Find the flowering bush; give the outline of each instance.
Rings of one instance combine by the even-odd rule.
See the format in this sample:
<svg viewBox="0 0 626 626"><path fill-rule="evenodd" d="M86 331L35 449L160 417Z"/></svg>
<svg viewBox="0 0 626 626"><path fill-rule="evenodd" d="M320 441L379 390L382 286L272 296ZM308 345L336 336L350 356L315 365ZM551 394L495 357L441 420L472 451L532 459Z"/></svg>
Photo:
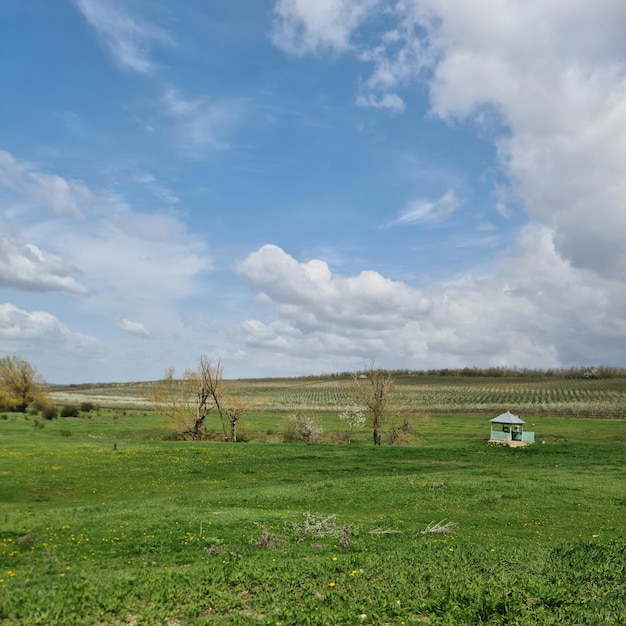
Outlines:
<svg viewBox="0 0 626 626"><path fill-rule="evenodd" d="M353 403L345 410L339 414L339 419L348 423L349 429L348 443L350 443L353 430L356 428L362 427L366 421L364 408L358 405Z"/></svg>
<svg viewBox="0 0 626 626"><path fill-rule="evenodd" d="M314 417L299 412L290 415L285 418L285 422L283 430L283 442L298 442L315 443L320 439L323 433L323 429Z"/></svg>

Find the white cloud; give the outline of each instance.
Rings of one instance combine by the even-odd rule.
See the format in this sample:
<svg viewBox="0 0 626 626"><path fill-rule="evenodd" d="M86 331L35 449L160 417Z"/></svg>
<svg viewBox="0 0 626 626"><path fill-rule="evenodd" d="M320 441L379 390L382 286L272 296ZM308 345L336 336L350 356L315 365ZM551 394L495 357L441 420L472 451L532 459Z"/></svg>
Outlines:
<svg viewBox="0 0 626 626"><path fill-rule="evenodd" d="M205 244L196 236L188 231L176 217L158 213L142 213L120 210L116 215L101 218L88 229L64 231L55 223L41 224L37 234L41 239L49 241L51 249L63 254L70 264L80 269L94 292L90 299L91 305L109 309L124 307L127 312L134 315L148 307L168 308L198 292L198 277L212 268Z"/></svg>
<svg viewBox="0 0 626 626"><path fill-rule="evenodd" d="M311 364L317 359L316 371L322 371L348 359L354 365L373 358L386 366L425 368L433 367L511 365L526 367L554 367L576 363L621 363L621 338L626 330L626 286L616 281L600 281L590 272L576 268L559 256L550 229L532 226L522 232L515 255L503 261L493 275L480 278L464 276L463 280L419 289L386 278L375 272L365 272L353 277L334 277L325 263L319 260L300 263L276 246L264 246L242 261L238 269L241 276L263 296L259 313L266 310L272 321L248 320L240 329L246 345L251 350L269 349L272 353Z"/></svg>
<svg viewBox="0 0 626 626"><path fill-rule="evenodd" d="M518 197L529 216L552 225L556 232L555 243L560 253L580 267L624 278L626 274L626 249L622 243L622 233L626 231L626 181L622 173L626 157L626 39L625 35L626 5L616 1L563 3L555 0L550 2L516 3L465 2L427 3L438 18L438 26L430 30L430 38L441 53L431 86L433 112L443 118L467 118L482 107L493 107L511 131L499 140L500 157ZM481 19L482 10L490 12L490 20Z"/></svg>
<svg viewBox="0 0 626 626"><path fill-rule="evenodd" d="M74 2L89 24L96 30L97 34L121 68L144 74L152 72L155 66L150 54L151 48L155 45L173 45L172 40L165 30L150 23L146 20L138 21L118 8L118 5L110 0L74 0Z"/></svg>
<svg viewBox="0 0 626 626"><path fill-rule="evenodd" d="M367 19L368 15L380 4L380 0L278 0L275 5L276 18L274 26L273 40L276 45L291 53L296 54L324 49L344 50L349 47L351 34L354 29Z"/></svg>
<svg viewBox="0 0 626 626"><path fill-rule="evenodd" d="M292 321L297 320L300 329L318 329L326 324L340 323L347 328L365 325L384 329L396 326L405 317L420 317L429 306L429 302L419 294L410 290L406 285L388 279L373 271L365 271L354 277L346 278L333 278L328 265L320 260L313 260L306 263L299 263L277 246L267 245L249 255L238 266L238 273L278 306L279 310Z"/></svg>
<svg viewBox="0 0 626 626"><path fill-rule="evenodd" d="M415 201L410 208L404 212L394 221L389 225L396 225L413 224L446 220L460 204L452 190L449 190L435 202Z"/></svg>
<svg viewBox="0 0 626 626"><path fill-rule="evenodd" d="M9 303L1 303L0 308L0 344L4 354L17 354L37 366L38 371L51 383L72 382L90 380L87 372L91 369L98 370L98 364L110 353L95 337L79 333L73 332L54 315L43 311L28 311Z"/></svg>
<svg viewBox="0 0 626 626"><path fill-rule="evenodd" d="M175 89L169 89L163 96L161 100L165 115L172 121L171 136L173 143L189 156L194 157L202 156L206 151L220 150L228 147L226 137L239 123L243 115L243 103L237 100L200 98L192 99L187 98Z"/></svg>
<svg viewBox="0 0 626 626"><path fill-rule="evenodd" d="M118 324L118 328L126 332L134 335L145 336L151 335L143 324L139 322L135 322L127 319L121 319Z"/></svg>
<svg viewBox="0 0 626 626"><path fill-rule="evenodd" d="M18 234L12 237L6 236L0 241L0 279L3 284L19 289L34 290L56 289L78 293L90 292L90 302L98 302L105 307L133 306L132 313L147 302L167 304L185 299L197 289L197 277L210 269L211 263L203 240L189 232L175 214L156 212L138 212L117 195L107 190L95 192L80 184L80 194L90 199L91 209L81 220L68 219L68 212L54 219L45 214L35 216L11 209L24 197L32 204L44 193L39 186L32 190L32 182L47 178L33 167L18 163L9 153L0 151L1 162L10 167L0 167L0 183L10 194L0 202L0 208L9 215L11 227ZM72 184L59 176L49 176L70 189ZM70 274L81 272L81 283L77 282Z"/></svg>
<svg viewBox="0 0 626 626"><path fill-rule="evenodd" d="M404 101L396 93L388 93L378 96L370 93L370 94L358 96L356 102L358 106L369 107L383 109L388 109L394 112L403 112L406 107Z"/></svg>
<svg viewBox="0 0 626 626"><path fill-rule="evenodd" d="M83 182L75 180L68 180L56 175L43 173L30 164L18 163L9 152L0 149L0 186L5 187L30 206L50 210L57 216L77 218L82 216L86 208L90 206L92 199L91 192Z"/></svg>
<svg viewBox="0 0 626 626"><path fill-rule="evenodd" d="M72 270L60 257L44 252L33 244L25 244L0 234L0 286L30 291L48 291L57 290L80 294L85 294L88 290L69 275Z"/></svg>
<svg viewBox="0 0 626 626"><path fill-rule="evenodd" d="M205 243L199 235L190 231L174 212L139 212L111 190L86 190L92 204L80 220L31 209L37 206L39 189L12 182L24 180L24 173L38 175L34 167L17 163L7 152L4 159L12 164L12 175L2 181L4 193L0 194L0 213L5 234L0 236L0 286L16 289L15 298L28 302L24 291L58 291L46 296L46 311L33 313L17 308L24 305L18 300L4 308L3 349L31 356L51 380L62 382L57 362L70 351L74 360L63 363L63 380L96 380L111 376L110 372L119 372L119 376L136 376L137 363L147 359L146 371L161 372L170 358L172 341L181 354L189 355L191 346L196 350L197 342L190 340L179 310L189 299L201 297L203 276L211 269L211 260ZM75 324L81 328L87 323L98 337L109 336L112 322L127 333L122 342L113 336L105 352L98 342L71 331ZM146 356L146 342L140 339L148 335L157 339L152 357ZM86 295L69 305L63 291ZM138 184L154 184L154 179L144 178ZM41 341L28 340L41 335Z"/></svg>
<svg viewBox="0 0 626 626"><path fill-rule="evenodd" d="M145 185L148 191L156 198L165 204L172 205L177 205L180 201L173 191L158 181L156 177L148 173L143 173L134 177L132 181Z"/></svg>
<svg viewBox="0 0 626 626"><path fill-rule="evenodd" d="M3 343L3 349L8 352L15 351L22 351L26 348L35 351L43 352L51 344L71 344L75 347L80 346L92 346L96 343L94 338L72 332L54 316L46 312L38 311L26 311L8 303L0 304L0 337Z"/></svg>
<svg viewBox="0 0 626 626"><path fill-rule="evenodd" d="M358 51L358 58L372 67L370 77L358 83L362 91L359 103L377 105L412 81L423 80L429 85L432 113L444 120L476 120L495 117L506 129L497 140L500 162L511 183L511 191L530 218L551 225L558 252L577 266L604 275L626 278L626 248L622 243L626 225L626 178L623 174L626 152L626 4L620 0L576 0L532 0L528 2L483 0L402 0L381 9L367 27L378 28L379 42ZM330 2L331 8L319 6L320 18L305 1L276 4L278 20L288 18L291 47L305 51L321 48L326 42L321 23L328 32L340 32L338 50L348 50L347 42L358 35L366 4ZM497 202L497 211L507 218L511 211L502 197ZM361 19L353 19L350 13L338 9L359 6Z"/></svg>

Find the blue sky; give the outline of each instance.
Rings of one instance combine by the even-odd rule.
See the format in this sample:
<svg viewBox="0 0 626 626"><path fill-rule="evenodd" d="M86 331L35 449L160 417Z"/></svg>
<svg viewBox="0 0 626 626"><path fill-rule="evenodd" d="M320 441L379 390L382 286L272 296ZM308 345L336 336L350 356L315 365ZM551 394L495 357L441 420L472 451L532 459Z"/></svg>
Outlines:
<svg viewBox="0 0 626 626"><path fill-rule="evenodd" d="M476 366L559 367L626 362L626 5L620 0L311 0L29 0L1 0L0 9L0 354L18 354L32 362L47 380L58 383L155 379L169 366L191 367L201 353L223 363L226 377L297 375L359 369L371 361L390 369Z"/></svg>

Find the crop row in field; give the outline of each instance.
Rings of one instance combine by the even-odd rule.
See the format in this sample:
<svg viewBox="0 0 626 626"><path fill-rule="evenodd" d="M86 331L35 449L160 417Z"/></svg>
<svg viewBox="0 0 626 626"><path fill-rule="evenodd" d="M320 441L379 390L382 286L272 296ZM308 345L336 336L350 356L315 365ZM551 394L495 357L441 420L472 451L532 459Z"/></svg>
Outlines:
<svg viewBox="0 0 626 626"><path fill-rule="evenodd" d="M496 380L452 382L410 380L402 379L396 382L395 391L390 400L398 409L416 413L479 412L492 412L506 409L539 415L624 417L626 413L626 380L616 386L615 381L593 380L518 381ZM295 379L291 381L265 382L261 384L241 382L232 383L231 392L245 398L252 406L259 406L266 410L309 410L330 411L341 410L355 400L354 386L350 380L327 380L299 382Z"/></svg>
<svg viewBox="0 0 626 626"><path fill-rule="evenodd" d="M399 377L395 384L395 391L389 401L399 409L415 413L449 413L496 412L508 409L525 414L587 417L591 416L621 418L626 416L626 379L591 380L571 379L539 379L534 381L490 378L450 379L415 377ZM317 411L330 412L341 411L355 400L354 383L350 378L324 378L247 380L226 381L228 393L244 400L254 411ZM82 388L66 388L50 393L57 404L90 401L104 407L123 408L146 408L150 406L145 397L149 383L130 385Z"/></svg>

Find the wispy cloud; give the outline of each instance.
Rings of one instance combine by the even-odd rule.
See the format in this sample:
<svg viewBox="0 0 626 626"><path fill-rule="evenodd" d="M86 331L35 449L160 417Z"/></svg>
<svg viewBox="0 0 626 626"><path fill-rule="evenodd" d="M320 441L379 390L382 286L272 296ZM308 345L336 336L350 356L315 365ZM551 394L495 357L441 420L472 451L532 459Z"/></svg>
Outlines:
<svg viewBox="0 0 626 626"><path fill-rule="evenodd" d="M173 41L165 30L145 20L139 21L122 11L111 0L74 0L75 4L87 21L96 31L99 37L117 62L123 69L145 74L153 72L155 65L150 54L151 48L155 45L173 45Z"/></svg>
<svg viewBox="0 0 626 626"><path fill-rule="evenodd" d="M388 224L388 226L415 224L428 222L443 221L449 217L460 204L452 190L449 190L435 202L419 201L414 202L409 209L405 211L395 220Z"/></svg>
<svg viewBox="0 0 626 626"><path fill-rule="evenodd" d="M81 189L91 200L91 210L85 212L81 220L69 215L50 215L50 211L34 211L42 190L33 182L52 177L65 187L73 187L62 177L41 174L34 166L18 162L7 152L0 152L0 214L4 214L4 230L11 234L0 235L0 286L19 291L61 291L89 295L80 305L116 319L158 318L160 314L168 315L176 303L198 292L201 276L212 268L206 244L202 238L192 233L172 210L147 212L137 210L111 190L92 190L83 185ZM126 324L123 330L141 334L140 327ZM147 184L154 184L156 178L144 173L142 180ZM11 166L2 168L2 160Z"/></svg>
<svg viewBox="0 0 626 626"><path fill-rule="evenodd" d="M401 97L394 93L386 93L378 96L370 93L366 95L361 94L357 98L356 102L358 106L365 107L369 107L383 109L388 109L394 112L403 112L405 109L405 103Z"/></svg>
<svg viewBox="0 0 626 626"><path fill-rule="evenodd" d="M162 97L161 101L165 115L172 121L171 134L172 141L188 156L197 157L208 151L224 149L228 147L226 136L237 126L243 115L243 102L233 99L213 99L206 97L188 98L175 89L169 89Z"/></svg>
<svg viewBox="0 0 626 626"><path fill-rule="evenodd" d="M66 179L56 175L47 174L39 171L27 163L18 163L9 152L0 149L0 185L13 192L29 203L29 205L50 209L59 216L77 218L83 215L85 207L91 203L92 196L87 186L80 181Z"/></svg>
<svg viewBox="0 0 626 626"><path fill-rule="evenodd" d="M175 205L179 203L179 199L171 189L160 183L156 177L148 173L143 173L133 177L133 182L135 182L145 186L149 193L165 204L170 205Z"/></svg>

